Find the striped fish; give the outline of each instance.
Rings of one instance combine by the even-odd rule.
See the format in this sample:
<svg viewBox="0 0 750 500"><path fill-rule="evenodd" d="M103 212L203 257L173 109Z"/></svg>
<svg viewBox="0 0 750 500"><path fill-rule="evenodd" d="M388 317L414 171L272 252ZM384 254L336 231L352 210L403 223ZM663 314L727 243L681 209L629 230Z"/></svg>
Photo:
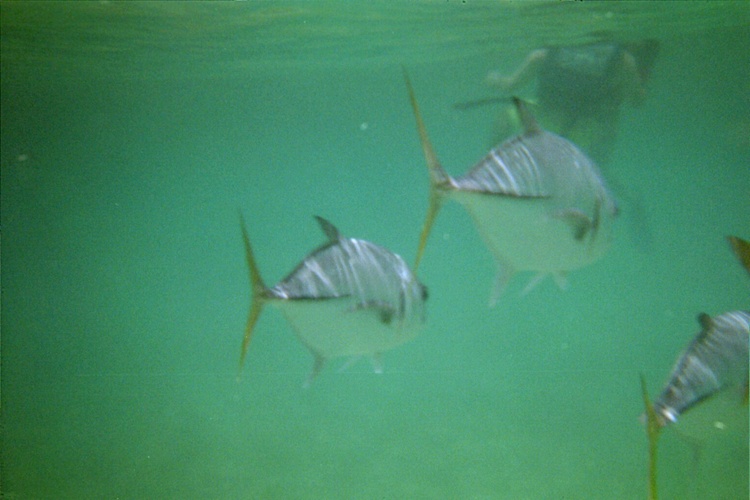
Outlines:
<svg viewBox="0 0 750 500"><path fill-rule="evenodd" d="M698 318L701 328L686 350L678 359L663 390L653 403L658 425L662 426L676 422L680 415L722 390L730 387L743 388L746 400L748 384L748 348L750 336L750 311L732 311L712 318L706 314L701 314Z"/></svg>
<svg viewBox="0 0 750 500"><path fill-rule="evenodd" d="M489 303L493 304L512 276L518 271L534 271L536 275L524 292L529 290L544 276L553 275L561 288L565 287L565 273L587 265L603 256L610 243L612 224L618 213L617 206L595 164L570 141L540 128L519 99L514 100L524 126L524 133L508 140L493 149L463 176L454 178L445 172L437 158L428 137L409 78L405 73L407 87L430 177L430 198L428 211L420 238L415 267L416 272L436 216L444 200L448 198L456 200L466 208L495 259L498 270L495 287Z"/></svg>
<svg viewBox="0 0 750 500"><path fill-rule="evenodd" d="M379 372L379 354L404 343L415 337L425 320L426 287L418 280L401 257L384 248L364 240L343 237L331 223L320 217L316 218L328 241L305 257L289 275L271 288L265 286L257 266L244 221L241 217L242 234L252 289L252 302L241 348L240 370L244 362L255 325L265 304L271 304L279 308L292 326L298 338L314 355L314 366L306 384L309 384L319 373L328 359L345 356L354 357L365 355L373 357Z"/></svg>

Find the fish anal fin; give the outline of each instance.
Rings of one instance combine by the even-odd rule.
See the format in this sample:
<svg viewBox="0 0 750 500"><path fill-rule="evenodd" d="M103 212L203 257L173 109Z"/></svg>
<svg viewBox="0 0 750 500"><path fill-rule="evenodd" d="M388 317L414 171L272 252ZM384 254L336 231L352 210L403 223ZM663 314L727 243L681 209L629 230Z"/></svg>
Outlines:
<svg viewBox="0 0 750 500"><path fill-rule="evenodd" d="M346 371L351 367L357 363L361 357L362 356L356 355L352 355L354 356L351 356L341 365L337 371L338 373L342 373Z"/></svg>
<svg viewBox="0 0 750 500"><path fill-rule="evenodd" d="M541 272L534 275L534 276L528 283L521 292L521 297L526 295L536 288L539 283L549 274L545 272Z"/></svg>
<svg viewBox="0 0 750 500"><path fill-rule="evenodd" d="M321 228L321 229L329 240L331 242L337 242L340 238L340 233L336 227L329 221L322 217L316 215L314 216Z"/></svg>

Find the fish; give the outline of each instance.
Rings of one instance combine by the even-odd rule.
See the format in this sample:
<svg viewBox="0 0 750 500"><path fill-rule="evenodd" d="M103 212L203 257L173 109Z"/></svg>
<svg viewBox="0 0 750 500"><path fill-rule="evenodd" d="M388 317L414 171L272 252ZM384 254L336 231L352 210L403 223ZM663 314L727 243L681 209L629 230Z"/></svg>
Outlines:
<svg viewBox="0 0 750 500"><path fill-rule="evenodd" d="M750 273L750 243L747 241L735 236L727 236L727 240L738 259L747 272Z"/></svg>
<svg viewBox="0 0 750 500"><path fill-rule="evenodd" d="M683 353L679 356L661 393L651 404L660 427L675 423L682 414L721 391L734 387L743 390L746 402L748 383L748 348L750 336L750 311L729 311L713 318L703 312L698 318L701 328Z"/></svg>
<svg viewBox="0 0 750 500"><path fill-rule="evenodd" d="M427 287L423 285L401 257L385 248L365 240L344 237L332 223L322 217L314 216L328 241L307 255L285 278L270 288L265 285L255 259L244 219L240 213L241 228L252 291L252 299L241 347L240 372L244 363L255 326L265 305L273 305L280 309L301 342L314 356L314 365L305 385L310 385L329 359L347 356L355 359L363 355L372 357L376 373L381 371L379 361L380 354L413 339L424 325L426 313Z"/></svg>
<svg viewBox="0 0 750 500"><path fill-rule="evenodd" d="M498 270L489 304L493 306L512 277L520 271L532 271L537 274L522 293L527 293L545 276L552 275L562 290L567 287L566 274L570 271L586 266L603 256L611 243L613 223L618 214L617 204L595 163L573 143L562 137L542 129L520 99L513 98L524 128L523 133L507 140L492 149L466 173L459 177L451 177L441 165L429 139L408 74L404 71L407 88L430 178L429 206L420 237L414 269L418 269L429 235L441 206L447 198L462 204L471 216L481 236L493 255Z"/></svg>

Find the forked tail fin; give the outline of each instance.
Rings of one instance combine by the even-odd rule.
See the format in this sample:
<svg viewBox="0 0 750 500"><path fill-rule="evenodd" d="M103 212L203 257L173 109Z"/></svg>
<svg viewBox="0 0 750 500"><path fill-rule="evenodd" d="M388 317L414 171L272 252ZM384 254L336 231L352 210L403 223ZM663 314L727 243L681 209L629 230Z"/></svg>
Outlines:
<svg viewBox="0 0 750 500"><path fill-rule="evenodd" d="M431 230L442 203L441 194L431 187L428 209L427 213L420 236L413 272L416 274L419 265Z"/></svg>
<svg viewBox="0 0 750 500"><path fill-rule="evenodd" d="M245 329L241 350L238 373L238 378L242 368L253 332L254 327L259 318L266 300L267 290L257 267L243 217L240 212L240 219L242 235L245 249L245 254L250 276L252 294L251 305Z"/></svg>
<svg viewBox="0 0 750 500"><path fill-rule="evenodd" d="M657 444L662 425L661 425L648 395L645 378L640 373L641 388L645 411L645 422L649 446L648 486L648 500L657 500L658 496L657 487L657 474L656 470L657 456Z"/></svg>
<svg viewBox="0 0 750 500"><path fill-rule="evenodd" d="M420 237L414 268L415 274L419 265L430 232L442 203L442 190L446 187L451 185L451 179L441 166L429 139L407 71L403 69L404 76L411 104L415 117L418 131L424 155L427 163L430 182L430 193L428 210Z"/></svg>

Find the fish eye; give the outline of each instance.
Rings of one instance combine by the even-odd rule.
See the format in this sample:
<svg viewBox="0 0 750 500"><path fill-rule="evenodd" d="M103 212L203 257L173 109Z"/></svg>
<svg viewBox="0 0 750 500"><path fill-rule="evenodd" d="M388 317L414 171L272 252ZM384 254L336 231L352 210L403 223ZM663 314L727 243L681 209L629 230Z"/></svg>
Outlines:
<svg viewBox="0 0 750 500"><path fill-rule="evenodd" d="M428 289L425 285L421 285L422 294L422 300L427 300L429 296Z"/></svg>

